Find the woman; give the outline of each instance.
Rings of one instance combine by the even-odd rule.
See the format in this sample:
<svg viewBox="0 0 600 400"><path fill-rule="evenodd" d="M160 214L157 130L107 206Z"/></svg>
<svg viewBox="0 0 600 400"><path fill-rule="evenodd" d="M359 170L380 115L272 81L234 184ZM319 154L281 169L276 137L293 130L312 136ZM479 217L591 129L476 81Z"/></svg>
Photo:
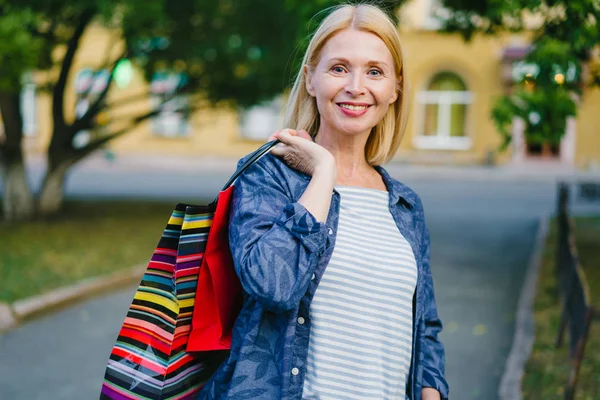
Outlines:
<svg viewBox="0 0 600 400"><path fill-rule="evenodd" d="M313 35L290 97L286 126L291 127L273 135L282 142L245 173L235 184L230 227L230 242L235 266L245 293L243 308L236 322L230 356L207 383L199 398L229 399L447 399L448 387L444 377L444 348L437 338L442 326L437 314L429 265L429 239L420 200L413 191L390 177L380 165L390 160L399 146L406 120L406 104L404 72L400 43L395 25L379 8L367 5L336 7Z"/></svg>

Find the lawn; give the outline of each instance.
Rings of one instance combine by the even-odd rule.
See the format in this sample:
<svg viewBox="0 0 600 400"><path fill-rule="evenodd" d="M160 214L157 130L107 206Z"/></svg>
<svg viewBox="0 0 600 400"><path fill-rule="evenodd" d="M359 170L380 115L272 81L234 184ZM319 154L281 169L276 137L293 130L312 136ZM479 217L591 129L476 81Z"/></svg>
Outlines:
<svg viewBox="0 0 600 400"><path fill-rule="evenodd" d="M523 382L523 399L564 399L564 386L568 382L569 370L568 345L568 334L563 348L557 350L554 345L558 329L560 314L560 307L557 297L556 280L554 270L554 252L556 237L556 228L552 226L544 251L538 284L535 305L535 340L532 355L527 365ZM600 216L585 218L575 218L576 243L582 267L588 280L592 302L600 312ZM600 400L600 318L597 317L591 328L579 377L575 398L581 400Z"/></svg>
<svg viewBox="0 0 600 400"><path fill-rule="evenodd" d="M171 213L174 203L111 201L69 201L65 205L63 213L52 220L12 224L0 223L0 301L10 302L78 281L83 278L106 274L121 269L126 269L135 265L147 263L158 241Z"/></svg>

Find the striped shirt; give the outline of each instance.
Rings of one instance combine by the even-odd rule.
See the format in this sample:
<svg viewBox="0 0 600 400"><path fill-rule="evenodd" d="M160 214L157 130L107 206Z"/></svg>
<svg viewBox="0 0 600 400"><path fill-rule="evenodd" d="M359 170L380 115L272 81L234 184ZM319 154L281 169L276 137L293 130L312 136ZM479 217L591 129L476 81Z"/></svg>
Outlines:
<svg viewBox="0 0 600 400"><path fill-rule="evenodd" d="M416 261L410 245L401 234L389 210L388 192L379 190L353 187L336 187L341 199L339 221L335 247L330 261L318 286L310 307L311 327L307 368L303 391L303 399L404 399L412 349L412 301L417 279Z"/></svg>

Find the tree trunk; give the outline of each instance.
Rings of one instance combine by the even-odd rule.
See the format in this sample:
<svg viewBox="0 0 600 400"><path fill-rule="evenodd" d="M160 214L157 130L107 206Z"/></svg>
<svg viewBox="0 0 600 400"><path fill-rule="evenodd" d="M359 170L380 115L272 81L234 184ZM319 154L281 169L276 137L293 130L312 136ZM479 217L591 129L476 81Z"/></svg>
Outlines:
<svg viewBox="0 0 600 400"><path fill-rule="evenodd" d="M51 216L59 212L62 206L64 198L64 185L67 172L76 160L76 154L71 143L76 130L65 122L64 109L65 92L68 79L83 33L96 14L96 9L90 8L82 11L77 25L72 35L68 41L59 76L53 89L52 98L52 108L53 128L52 137L48 149L48 168L38 197L38 211L40 216L44 217Z"/></svg>
<svg viewBox="0 0 600 400"><path fill-rule="evenodd" d="M35 206L34 199L28 184L23 159L18 162L14 162L7 166L3 166L3 189L2 200L3 218L7 221L20 221L33 218L35 211Z"/></svg>
<svg viewBox="0 0 600 400"><path fill-rule="evenodd" d="M38 211L41 217L51 216L57 213L61 210L64 198L64 187L66 174L72 163L64 162L54 166L49 167L40 191L38 203Z"/></svg>
<svg viewBox="0 0 600 400"><path fill-rule="evenodd" d="M27 179L22 148L22 122L19 93L0 92L0 108L4 129L4 142L0 141L0 168L2 172L3 189L2 200L3 219L9 221L18 221L32 218L35 213L35 204L32 192L28 184Z"/></svg>

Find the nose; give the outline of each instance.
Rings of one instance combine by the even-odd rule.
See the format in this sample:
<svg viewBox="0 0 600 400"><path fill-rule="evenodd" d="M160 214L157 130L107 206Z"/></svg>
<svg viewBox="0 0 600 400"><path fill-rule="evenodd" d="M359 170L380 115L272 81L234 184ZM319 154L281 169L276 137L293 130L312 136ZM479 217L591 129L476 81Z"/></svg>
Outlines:
<svg viewBox="0 0 600 400"><path fill-rule="evenodd" d="M365 93L364 80L363 74L357 73L348 74L347 83L346 81L345 90L346 92L353 97L356 97Z"/></svg>

